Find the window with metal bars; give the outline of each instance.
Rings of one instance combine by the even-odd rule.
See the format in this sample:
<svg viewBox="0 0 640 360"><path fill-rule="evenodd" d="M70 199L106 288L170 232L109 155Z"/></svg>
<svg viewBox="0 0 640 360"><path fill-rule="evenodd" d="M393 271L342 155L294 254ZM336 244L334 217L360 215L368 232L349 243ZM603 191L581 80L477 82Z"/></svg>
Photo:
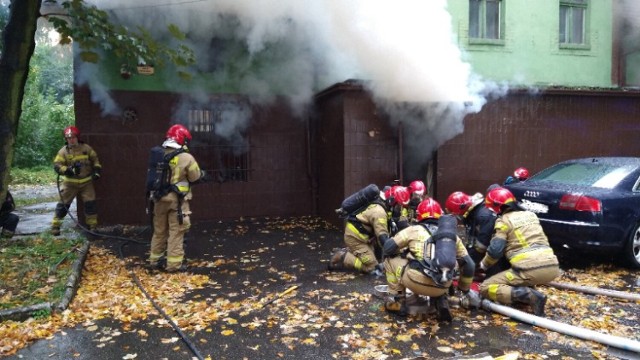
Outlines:
<svg viewBox="0 0 640 360"><path fill-rule="evenodd" d="M248 181L250 174L249 156L250 152L249 137L246 130L251 117L251 109L249 104L234 100L224 99L222 100L215 100L205 109L193 109L188 111L188 127L192 135L191 148L200 155L197 160L201 168L211 175L215 181L221 182L230 181Z"/></svg>

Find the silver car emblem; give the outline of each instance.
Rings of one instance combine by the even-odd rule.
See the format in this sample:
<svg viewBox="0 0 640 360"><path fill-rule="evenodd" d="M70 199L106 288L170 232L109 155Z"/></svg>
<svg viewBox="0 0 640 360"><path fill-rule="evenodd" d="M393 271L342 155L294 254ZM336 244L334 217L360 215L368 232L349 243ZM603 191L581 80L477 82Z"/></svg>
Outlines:
<svg viewBox="0 0 640 360"><path fill-rule="evenodd" d="M529 190L524 192L524 197L536 198L539 197L540 193L541 192L535 191L531 191Z"/></svg>

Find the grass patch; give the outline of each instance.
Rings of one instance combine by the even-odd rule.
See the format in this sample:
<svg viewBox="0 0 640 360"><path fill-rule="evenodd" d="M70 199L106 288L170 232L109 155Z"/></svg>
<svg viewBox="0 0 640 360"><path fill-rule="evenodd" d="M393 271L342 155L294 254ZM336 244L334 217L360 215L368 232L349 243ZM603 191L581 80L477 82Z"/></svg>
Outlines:
<svg viewBox="0 0 640 360"><path fill-rule="evenodd" d="M46 185L55 184L57 176L52 166L39 166L41 167L27 168L29 169L11 168L11 185Z"/></svg>
<svg viewBox="0 0 640 360"><path fill-rule="evenodd" d="M65 286L73 263L79 256L74 250L81 245L82 239L73 239L55 238L49 235L15 240L0 240L0 310L32 305L45 302L58 303L66 290Z"/></svg>

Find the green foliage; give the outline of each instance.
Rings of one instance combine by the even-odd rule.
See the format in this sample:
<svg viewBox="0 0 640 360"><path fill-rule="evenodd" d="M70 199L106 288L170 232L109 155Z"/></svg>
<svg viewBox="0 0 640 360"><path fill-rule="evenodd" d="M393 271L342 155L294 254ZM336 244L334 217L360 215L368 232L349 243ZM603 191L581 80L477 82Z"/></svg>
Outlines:
<svg viewBox="0 0 640 360"><path fill-rule="evenodd" d="M55 155L63 144L61 133L63 128L76 122L73 107L73 71L71 49L67 47L56 46L39 42L30 63L30 71L25 90L25 94L23 102L23 110L20 120L16 141L13 162L13 168L30 168L40 166L50 166Z"/></svg>
<svg viewBox="0 0 640 360"><path fill-rule="evenodd" d="M60 239L48 236L44 237L28 238L14 240L0 240L0 283L0 287L13 295L0 303L0 309L5 309L36 304L46 302L58 303L64 293L67 279L71 272L71 266L77 257L74 250L82 243L81 239ZM46 312L37 311L38 316L47 316Z"/></svg>
<svg viewBox="0 0 640 360"><path fill-rule="evenodd" d="M95 63L100 59L99 51L109 51L124 62L130 64L138 64L140 59L147 64L152 64L160 67L165 65L167 61L181 67L186 67L195 63L195 56L193 50L182 43L175 48L168 45L169 41L159 41L151 36L149 32L143 28L139 27L134 31L123 26L112 23L108 13L92 5L87 4L82 0L68 0L61 3L73 21L69 22L63 18L50 16L49 20L58 32L62 35L61 44L69 44L73 40L80 48L80 56L83 61ZM169 24L167 33L178 41L183 41L186 37L175 24Z"/></svg>

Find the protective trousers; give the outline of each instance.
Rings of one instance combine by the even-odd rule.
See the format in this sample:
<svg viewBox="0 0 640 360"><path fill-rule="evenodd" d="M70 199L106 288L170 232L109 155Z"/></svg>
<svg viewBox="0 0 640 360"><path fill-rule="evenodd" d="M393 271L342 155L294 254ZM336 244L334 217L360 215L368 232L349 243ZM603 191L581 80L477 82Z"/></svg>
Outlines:
<svg viewBox="0 0 640 360"><path fill-rule="evenodd" d="M96 228L98 222L97 215L97 208L95 198L96 197L93 182L90 180L82 183L78 182L63 182L63 186L61 190L61 201L57 204L52 224L52 228L60 228L62 224L63 219L67 214L73 200L77 197L84 203L84 212L86 225L92 230Z"/></svg>
<svg viewBox="0 0 640 360"><path fill-rule="evenodd" d="M154 231L152 239L149 260L150 264L157 265L159 259L166 253L167 264L165 269L168 271L179 269L184 258L184 236L190 227L190 210L188 200L182 200L180 204L176 193L171 193L154 202L154 217L153 219ZM182 213L182 222L181 224L178 215L178 206L181 205Z"/></svg>
<svg viewBox="0 0 640 360"><path fill-rule="evenodd" d="M443 295L447 292L451 282L450 281L442 285L436 284L434 280L420 271L412 268L408 265L410 260L398 256L391 258L387 258L384 263L386 276L390 294L400 294L404 292L406 288L410 289L415 294L433 297L438 297Z"/></svg>
<svg viewBox="0 0 640 360"><path fill-rule="evenodd" d="M354 269L364 273L368 273L374 270L378 263L376 259L373 246L369 240L369 236L362 236L362 234L356 233L347 227L345 231L344 238L345 243L348 249L344 259L344 267L347 269Z"/></svg>
<svg viewBox="0 0 640 360"><path fill-rule="evenodd" d="M545 284L554 280L560 274L558 264L524 270L519 270L509 269L501 272L485 280L481 285L481 297L504 304L509 305L513 303L512 294L512 288L523 286L528 287L540 284Z"/></svg>

